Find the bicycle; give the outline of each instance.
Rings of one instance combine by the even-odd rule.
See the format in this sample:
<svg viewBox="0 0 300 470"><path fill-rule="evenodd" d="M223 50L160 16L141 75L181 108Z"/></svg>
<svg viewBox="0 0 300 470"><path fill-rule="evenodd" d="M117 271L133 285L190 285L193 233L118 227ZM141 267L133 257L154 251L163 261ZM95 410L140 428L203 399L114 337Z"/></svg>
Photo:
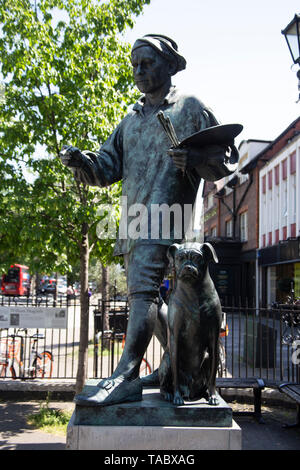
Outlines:
<svg viewBox="0 0 300 470"><path fill-rule="evenodd" d="M114 330L105 330L103 331L104 332L100 331L95 335L95 345L98 351L98 347L100 339L101 337L103 341L108 340L113 344L115 339L118 341L122 340L121 341L121 346L123 351L125 344L126 334L124 333L116 333L112 331ZM140 376L145 376L152 373L152 369L147 359L143 358L140 367Z"/></svg>
<svg viewBox="0 0 300 470"><path fill-rule="evenodd" d="M16 335L9 335L8 337L4 337L0 339L0 377L8 377L8 371L13 379L16 379L17 376L14 365L15 361L19 366L19 371L21 371L22 364L21 357L21 349L23 346L23 338Z"/></svg>
<svg viewBox="0 0 300 470"><path fill-rule="evenodd" d="M287 297L286 303L282 303L276 302L272 303L271 308L279 312L280 316L280 321L282 326L281 341L282 345L292 346L294 342L300 339L300 312L298 308L300 304L300 298L298 297L294 298L293 290L291 295Z"/></svg>
<svg viewBox="0 0 300 470"><path fill-rule="evenodd" d="M10 373L12 379L16 379L17 376L14 365L16 361L19 366L19 375L21 378L25 378L25 372L27 372L30 378L51 378L53 370L53 363L54 359L52 353L46 350L38 353L38 341L45 338L43 334L39 334L37 333L29 336L30 342L30 346L28 363L28 367L24 366L25 362L24 355L24 339L27 338L17 333L20 331L24 331L27 336L27 329L19 329L16 334L9 335L0 339L0 377L8 377L8 372Z"/></svg>
<svg viewBox="0 0 300 470"><path fill-rule="evenodd" d="M223 343L222 338L228 336L229 329L226 320L226 313L222 311L222 321L219 338L219 359L217 371L218 371L218 377L222 377L226 369L226 352L225 347Z"/></svg>
<svg viewBox="0 0 300 470"><path fill-rule="evenodd" d="M140 367L139 375L141 376L145 376L152 373L152 369L149 363L146 358L143 357L142 360ZM122 336L122 349L124 349L125 344L126 336L124 333Z"/></svg>

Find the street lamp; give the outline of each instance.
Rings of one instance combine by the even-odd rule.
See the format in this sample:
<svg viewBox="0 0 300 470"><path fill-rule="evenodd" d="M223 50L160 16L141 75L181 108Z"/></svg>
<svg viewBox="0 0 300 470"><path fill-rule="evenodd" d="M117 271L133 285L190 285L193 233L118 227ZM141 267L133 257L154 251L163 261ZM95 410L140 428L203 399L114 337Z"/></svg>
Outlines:
<svg viewBox="0 0 300 470"><path fill-rule="evenodd" d="M291 22L280 32L284 35L288 45L294 64L298 64L300 67L300 15L296 13ZM298 80L298 90L300 91L300 68L297 73ZM299 97L298 102L300 99L300 94L299 92Z"/></svg>

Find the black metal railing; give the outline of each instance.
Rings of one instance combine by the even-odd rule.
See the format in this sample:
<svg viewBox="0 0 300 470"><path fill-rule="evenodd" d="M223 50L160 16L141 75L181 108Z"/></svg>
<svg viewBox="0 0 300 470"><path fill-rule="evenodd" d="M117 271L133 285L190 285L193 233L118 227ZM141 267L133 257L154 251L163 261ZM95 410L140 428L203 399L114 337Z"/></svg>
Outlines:
<svg viewBox="0 0 300 470"><path fill-rule="evenodd" d="M52 360L51 378L75 378L77 373L79 342L80 318L80 310L79 299L68 300L65 296L60 296L55 302L52 296L40 296L32 298L20 297L9 297L1 296L0 301L0 376L5 377L12 377L11 365L16 373L16 378L25 379L32 378L32 361L34 356L31 350L35 334L37 335L35 346L39 355L46 351L50 352ZM10 344L13 337L21 338L23 345L22 349L13 353L13 344L10 351L6 345ZM61 312L67 312L65 318L59 318ZM93 321L90 330L90 335L93 339ZM50 318L51 307L57 309ZM48 378L49 374L44 374L43 378ZM91 312L89 317L93 318Z"/></svg>
<svg viewBox="0 0 300 470"><path fill-rule="evenodd" d="M270 381L288 381L300 383L300 313L299 306L287 305L280 305L262 308L240 302L236 304L224 305L223 310L226 314L226 319L228 334L222 338L226 354L223 375L229 377L251 377L264 378ZM12 307L10 311L0 308L0 374L4 377L11 377L9 366L9 338L22 336L22 347L19 352L22 364L29 364L27 367L19 367L16 357L12 359L17 378L32 378L30 371L30 341L35 334L39 335L36 344L38 352L49 351L53 359L51 378L60 379L75 379L78 365L80 318L80 304L78 298L70 300L62 297L54 304L52 299L16 299L1 297L0 307ZM89 310L89 337L88 376L98 378L107 377L113 372L121 356L126 334L129 310L127 300L115 298L104 303L93 296L90 301ZM45 327L32 328L25 325L26 331L20 331L26 322L26 310L24 307L23 320L19 317L19 323L7 328L1 328L8 320L5 315L15 315L15 306L43 309L46 317L48 308L54 307L68 310L65 328ZM163 351L157 340L153 338L146 352L145 359L149 369L154 370L159 366ZM13 319L17 323L17 316ZM11 348L17 345L11 344Z"/></svg>
<svg viewBox="0 0 300 470"><path fill-rule="evenodd" d="M222 307L226 313L229 333L225 339L226 359L226 372L233 377L262 377L274 382L285 380L299 383L300 375L300 309L298 305L281 304L265 307L250 306L247 302L232 303Z"/></svg>

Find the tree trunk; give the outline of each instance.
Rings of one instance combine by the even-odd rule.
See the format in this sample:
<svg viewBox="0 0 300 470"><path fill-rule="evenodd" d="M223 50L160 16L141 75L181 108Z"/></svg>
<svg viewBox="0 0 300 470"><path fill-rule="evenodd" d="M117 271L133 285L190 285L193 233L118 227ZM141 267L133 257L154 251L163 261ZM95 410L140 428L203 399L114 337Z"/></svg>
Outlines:
<svg viewBox="0 0 300 470"><path fill-rule="evenodd" d="M38 273L36 273L32 275L30 281L30 296L35 297L33 296L37 297L38 293Z"/></svg>
<svg viewBox="0 0 300 470"><path fill-rule="evenodd" d="M80 250L80 282L81 286L80 293L80 333L79 352L78 367L76 381L76 394L81 392L87 377L88 365L88 343L89 321L89 306L88 283L89 252L88 225L85 223L82 224L82 240Z"/></svg>
<svg viewBox="0 0 300 470"><path fill-rule="evenodd" d="M54 303L55 307L57 305L58 295L58 274L56 271L55 276L55 288L54 297L53 301L54 299Z"/></svg>
<svg viewBox="0 0 300 470"><path fill-rule="evenodd" d="M103 331L108 330L110 329L109 324L109 267L107 266L102 265L102 284L101 288L102 296L102 302L103 324ZM109 349L110 345L109 339L104 337L103 342L103 348L108 349Z"/></svg>

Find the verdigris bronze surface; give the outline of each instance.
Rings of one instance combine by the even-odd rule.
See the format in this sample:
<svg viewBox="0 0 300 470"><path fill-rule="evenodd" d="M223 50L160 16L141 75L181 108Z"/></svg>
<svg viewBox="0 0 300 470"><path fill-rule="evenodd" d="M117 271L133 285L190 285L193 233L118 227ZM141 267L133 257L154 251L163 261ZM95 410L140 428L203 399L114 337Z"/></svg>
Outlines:
<svg viewBox="0 0 300 470"><path fill-rule="evenodd" d="M208 265L209 261L219 262L214 249L209 243L184 243L170 246L168 254L175 269L175 285L170 297L168 307L168 346L165 352L159 370L160 389L166 400L171 401L176 405L183 405L184 400L194 400L206 398L210 405L218 405L216 390L216 376L219 357L219 336L222 317L221 304L213 282L209 274Z"/></svg>
<svg viewBox="0 0 300 470"><path fill-rule="evenodd" d="M219 405L211 407L205 399L196 400L191 403L187 403L180 407L174 407L172 403L162 400L160 396L159 388L146 388L143 394L143 400L129 403L115 404L105 407L94 407L91 411L91 408L86 406L76 406L75 425L102 426L175 426L198 427L232 427L232 410L219 395L218 397ZM97 380L89 379L84 388L83 393L89 394L93 393L93 389L97 388Z"/></svg>
<svg viewBox="0 0 300 470"><path fill-rule="evenodd" d="M62 162L73 170L75 178L90 185L106 186L123 179L123 195L127 200L128 207L138 203L146 209L147 217L138 237L124 236L124 227L129 229L132 218L128 213L122 214L121 226L122 230L116 243L116 254L122 254L125 258L128 282L128 295L130 307L129 321L124 352L112 377L99 382L96 393L77 395L74 402L84 405L107 405L113 403L142 398L142 386L139 376L140 363L150 340L155 331L163 345L166 346L166 334L165 315L158 312L158 291L168 265L167 250L172 243L181 241L183 237L171 223L169 237L163 236L163 220L157 224L155 237L151 230L151 209L156 205L167 204L170 208L174 203L183 208L185 204L194 204L200 179L217 180L233 172L237 166L238 154L235 148L224 145L213 145L180 149L172 149L156 115L160 111L170 118L180 141L199 130L219 124L212 112L197 97L184 94L172 85L171 77L185 68L185 60L179 53L176 43L165 36L148 35L137 40L133 46L131 56L135 83L143 95L103 145L98 152L85 154L71 146L64 146L61 153ZM183 212L181 227L187 227L191 213L187 215ZM196 184L192 186L186 174L187 169Z"/></svg>

